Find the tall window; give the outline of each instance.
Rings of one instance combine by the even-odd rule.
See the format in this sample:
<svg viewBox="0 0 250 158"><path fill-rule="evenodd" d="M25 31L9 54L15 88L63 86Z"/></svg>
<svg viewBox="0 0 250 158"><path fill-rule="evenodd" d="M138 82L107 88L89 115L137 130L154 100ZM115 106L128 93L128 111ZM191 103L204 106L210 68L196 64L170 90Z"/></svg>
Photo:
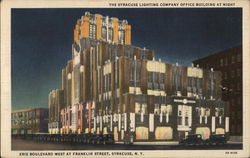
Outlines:
<svg viewBox="0 0 250 158"><path fill-rule="evenodd" d="M229 65L228 64L228 58L226 56L225 61L225 66Z"/></svg>
<svg viewBox="0 0 250 158"><path fill-rule="evenodd" d="M119 30L118 35L119 41L122 45L124 42L124 31L123 30Z"/></svg>
<svg viewBox="0 0 250 158"><path fill-rule="evenodd" d="M235 56L231 56L231 64L234 64L235 62Z"/></svg>
<svg viewBox="0 0 250 158"><path fill-rule="evenodd" d="M221 58L220 61L220 66L223 67L223 58Z"/></svg>
<svg viewBox="0 0 250 158"><path fill-rule="evenodd" d="M148 112L147 108L147 104L145 104L135 103L135 113L140 114L140 113L147 114Z"/></svg>
<svg viewBox="0 0 250 158"><path fill-rule="evenodd" d="M93 24L90 24L89 31L90 37L93 37Z"/></svg>
<svg viewBox="0 0 250 158"><path fill-rule="evenodd" d="M159 104L155 104L154 113L154 114L159 115L160 113L160 108Z"/></svg>
<svg viewBox="0 0 250 158"><path fill-rule="evenodd" d="M163 106L162 104L160 110L163 115L164 115L168 113L170 115L172 115L172 105L167 105L167 107L164 103Z"/></svg>
<svg viewBox="0 0 250 158"><path fill-rule="evenodd" d="M237 54L237 62L241 62L241 54Z"/></svg>
<svg viewBox="0 0 250 158"><path fill-rule="evenodd" d="M108 37L109 35L109 40L113 41L113 29L111 28L109 28Z"/></svg>
<svg viewBox="0 0 250 158"><path fill-rule="evenodd" d="M130 84L131 86L135 86L138 87L140 82L139 83L140 79L140 71L141 71L140 67L141 63L133 60L130 60L130 67L129 69L130 73L129 71L130 75L129 73L130 78L129 76L130 80Z"/></svg>
<svg viewBox="0 0 250 158"><path fill-rule="evenodd" d="M134 79L134 75L135 63L132 61L130 61L130 81L133 81Z"/></svg>
<svg viewBox="0 0 250 158"><path fill-rule="evenodd" d="M102 39L105 40L107 39L107 31L106 27L103 26L102 29Z"/></svg>
<svg viewBox="0 0 250 158"><path fill-rule="evenodd" d="M235 71L233 69L231 72L231 78L234 78L235 76Z"/></svg>
<svg viewBox="0 0 250 158"><path fill-rule="evenodd" d="M182 67L178 66L174 66L173 83L174 81L173 88L176 94L177 94L177 92L181 90L182 84L181 80L182 82Z"/></svg>
<svg viewBox="0 0 250 158"><path fill-rule="evenodd" d="M241 69L239 68L237 68L237 76L240 77L241 75Z"/></svg>
<svg viewBox="0 0 250 158"><path fill-rule="evenodd" d="M224 109L222 108L215 108L215 116L217 117L224 116ZM233 115L233 112L232 113Z"/></svg>
<svg viewBox="0 0 250 158"><path fill-rule="evenodd" d="M182 121L183 109L182 105L178 105L178 117L177 121L178 125L182 125Z"/></svg>
<svg viewBox="0 0 250 158"><path fill-rule="evenodd" d="M205 114L206 116L210 116L210 109L208 108L206 108Z"/></svg>

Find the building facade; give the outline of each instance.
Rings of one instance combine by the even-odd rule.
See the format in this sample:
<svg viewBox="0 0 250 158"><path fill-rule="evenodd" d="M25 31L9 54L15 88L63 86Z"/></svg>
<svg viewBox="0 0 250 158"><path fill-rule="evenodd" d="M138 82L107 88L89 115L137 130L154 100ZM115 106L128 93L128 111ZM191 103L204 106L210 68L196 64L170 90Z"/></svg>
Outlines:
<svg viewBox="0 0 250 158"><path fill-rule="evenodd" d="M47 133L48 131L48 109L46 108L30 108L28 109L16 110L11 112L11 133L14 134L28 134L43 133Z"/></svg>
<svg viewBox="0 0 250 158"><path fill-rule="evenodd" d="M242 122L243 124L242 117L243 113L242 112L242 104L243 100L242 95L242 82L243 84L242 75L242 46L237 46L214 54L192 62L196 65L200 65L198 66L205 69L209 69L212 67L216 70L221 72L222 74L222 82L221 84L223 92L222 99L229 102L229 115L231 119L230 124L230 135L235 136L242 136Z"/></svg>
<svg viewBox="0 0 250 158"><path fill-rule="evenodd" d="M114 134L115 141L125 141L129 139L133 141L156 141L177 140L183 138L187 135L196 133L201 134L204 139L208 138L210 134L221 133L226 134L229 130L229 118L225 108L226 102L221 100L221 90L220 85L221 77L221 73L213 70L214 69L206 70L196 67L188 67L175 64L170 64L155 60L154 51L149 49L141 48L131 45L131 26L127 24L126 20L119 20L116 18L110 18L113 20L107 20L111 29L112 38L98 38L98 34L103 34L103 30L96 31L91 35L91 30L88 23L86 25L86 17L93 17L96 21L96 30L97 30L98 18L103 16L86 13L77 23L74 33L74 42L72 46L72 59L68 61L66 66L62 71L62 90L64 94L64 105L60 112L61 118L61 124L60 133L87 133L106 134L110 133ZM119 27L116 29L116 21L118 21ZM119 33L119 29L125 33ZM114 33L118 30L118 34Z"/></svg>
<svg viewBox="0 0 250 158"><path fill-rule="evenodd" d="M49 117L49 121L48 125L49 133L59 133L61 127L60 124L60 110L65 107L62 106L66 105L64 103L64 96L63 90L54 90L50 92L48 98Z"/></svg>

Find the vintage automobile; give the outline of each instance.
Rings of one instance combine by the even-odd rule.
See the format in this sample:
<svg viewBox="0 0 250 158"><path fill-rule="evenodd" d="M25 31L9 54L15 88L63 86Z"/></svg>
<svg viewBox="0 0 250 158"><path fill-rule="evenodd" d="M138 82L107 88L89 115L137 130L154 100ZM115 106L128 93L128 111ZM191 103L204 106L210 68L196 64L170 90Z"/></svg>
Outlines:
<svg viewBox="0 0 250 158"><path fill-rule="evenodd" d="M207 139L203 140L201 135L200 134L197 134L193 135L189 135L184 139L179 142L180 145L223 145L227 143L227 137L223 134L219 134L209 135L211 136Z"/></svg>
<svg viewBox="0 0 250 158"><path fill-rule="evenodd" d="M103 137L103 144L114 144L114 135L112 134L105 134Z"/></svg>
<svg viewBox="0 0 250 158"><path fill-rule="evenodd" d="M213 135L210 135L209 139L205 141L207 141L207 144L212 145L223 145L227 143L227 137L223 134L217 134Z"/></svg>
<svg viewBox="0 0 250 158"><path fill-rule="evenodd" d="M193 135L189 135L184 139L179 142L180 145L203 145L204 143L203 139L202 141L202 136L199 134L195 134Z"/></svg>
<svg viewBox="0 0 250 158"><path fill-rule="evenodd" d="M88 135L87 139L87 143L94 144L113 144L114 142L114 135L112 134L91 134L89 135Z"/></svg>

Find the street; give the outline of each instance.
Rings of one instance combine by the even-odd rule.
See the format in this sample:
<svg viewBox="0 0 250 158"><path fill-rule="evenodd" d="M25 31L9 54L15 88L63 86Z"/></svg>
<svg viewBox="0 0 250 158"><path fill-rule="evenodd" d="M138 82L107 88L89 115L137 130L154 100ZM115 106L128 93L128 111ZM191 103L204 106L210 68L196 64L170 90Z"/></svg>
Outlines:
<svg viewBox="0 0 250 158"><path fill-rule="evenodd" d="M126 145L122 144L108 144L104 145L100 144L101 145L71 143L65 143L45 142L38 142L33 140L17 139L13 139L12 137L12 150L221 150L228 149L233 150L242 149L242 144L236 143L228 143L225 145L220 145L214 146L210 145L210 146L205 145L191 146L184 146L176 144L163 145L143 144Z"/></svg>

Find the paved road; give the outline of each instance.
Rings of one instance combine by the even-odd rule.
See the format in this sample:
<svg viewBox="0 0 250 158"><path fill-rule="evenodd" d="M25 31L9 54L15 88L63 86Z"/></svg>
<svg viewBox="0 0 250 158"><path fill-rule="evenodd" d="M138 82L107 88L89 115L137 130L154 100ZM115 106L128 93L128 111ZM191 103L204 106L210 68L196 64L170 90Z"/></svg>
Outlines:
<svg viewBox="0 0 250 158"><path fill-rule="evenodd" d="M134 145L115 144L113 145L102 145L82 144L59 143L45 142L39 142L31 140L17 139L13 139L12 137L12 150L216 150L231 149L229 150L236 149L242 149L242 144L238 144L234 143L224 145L216 146L200 146L202 145L196 146L192 146L170 145L140 145L142 144Z"/></svg>

